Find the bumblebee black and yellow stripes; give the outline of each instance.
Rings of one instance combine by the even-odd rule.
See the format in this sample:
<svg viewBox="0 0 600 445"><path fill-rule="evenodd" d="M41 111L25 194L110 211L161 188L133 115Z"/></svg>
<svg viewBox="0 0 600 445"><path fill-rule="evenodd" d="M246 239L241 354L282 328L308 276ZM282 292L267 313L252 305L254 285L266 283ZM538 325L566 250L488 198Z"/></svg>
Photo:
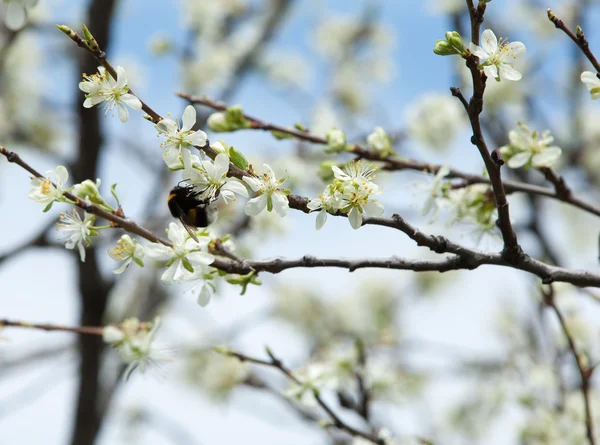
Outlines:
<svg viewBox="0 0 600 445"><path fill-rule="evenodd" d="M207 227L214 221L216 214L215 210L209 207L211 203L215 199L204 200L198 199L199 192L195 191L193 186L188 185L182 186L178 185L170 191L167 201L169 209L173 217L179 218L185 228L193 239L197 241L197 238L192 227Z"/></svg>

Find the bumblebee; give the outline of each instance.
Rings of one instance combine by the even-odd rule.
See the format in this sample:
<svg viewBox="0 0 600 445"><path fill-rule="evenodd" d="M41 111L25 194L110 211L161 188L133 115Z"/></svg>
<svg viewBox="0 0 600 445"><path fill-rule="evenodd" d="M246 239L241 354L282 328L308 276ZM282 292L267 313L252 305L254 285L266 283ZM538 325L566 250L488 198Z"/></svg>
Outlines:
<svg viewBox="0 0 600 445"><path fill-rule="evenodd" d="M214 197L207 199L199 199L200 192L195 191L194 187L190 185L183 186L177 185L170 192L168 198L168 206L172 216L178 218L191 237L198 243L198 240L192 228L203 227L207 227L216 220L216 209L209 205L215 201L218 196L218 192Z"/></svg>

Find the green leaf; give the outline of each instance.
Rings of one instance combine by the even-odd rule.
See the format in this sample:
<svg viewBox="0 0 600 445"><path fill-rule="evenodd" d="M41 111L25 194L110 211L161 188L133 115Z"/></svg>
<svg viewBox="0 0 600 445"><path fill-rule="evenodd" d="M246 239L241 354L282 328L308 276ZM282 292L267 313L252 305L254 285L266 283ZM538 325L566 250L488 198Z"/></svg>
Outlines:
<svg viewBox="0 0 600 445"><path fill-rule="evenodd" d="M44 213L49 211L51 209L54 202L53 200L52 202L51 202L45 207L43 211Z"/></svg>
<svg viewBox="0 0 600 445"><path fill-rule="evenodd" d="M234 148L232 145L229 149L229 154L230 160L234 165L243 170L247 170L249 165L248 161L242 153Z"/></svg>

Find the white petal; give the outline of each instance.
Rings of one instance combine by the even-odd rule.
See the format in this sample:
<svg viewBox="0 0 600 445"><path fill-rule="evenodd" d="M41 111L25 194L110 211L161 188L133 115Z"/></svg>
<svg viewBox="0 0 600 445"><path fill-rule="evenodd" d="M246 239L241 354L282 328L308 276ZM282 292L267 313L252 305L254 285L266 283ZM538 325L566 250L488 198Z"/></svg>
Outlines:
<svg viewBox="0 0 600 445"><path fill-rule="evenodd" d="M489 54L495 54L498 49L498 45L497 38L492 30L487 29L483 31L481 38L482 42L481 43L481 48Z"/></svg>
<svg viewBox="0 0 600 445"><path fill-rule="evenodd" d="M214 173L216 178L219 178L227 174L229 167L229 158L225 153L221 153L217 155L214 161L215 171Z"/></svg>
<svg viewBox="0 0 600 445"><path fill-rule="evenodd" d="M163 153L163 159L168 168L172 170L177 170L183 168L182 158L180 156L180 151L176 148L172 146L168 146ZM190 151L185 148L181 150L181 156L183 156L183 151Z"/></svg>
<svg viewBox="0 0 600 445"><path fill-rule="evenodd" d="M600 78L599 80L595 73L588 71L586 71L582 73L580 77L582 82L590 89L600 86Z"/></svg>
<svg viewBox="0 0 600 445"><path fill-rule="evenodd" d="M173 253L171 248L159 243L153 243L146 245L145 250L146 254L151 258L157 260L167 260L173 257Z"/></svg>
<svg viewBox="0 0 600 445"><path fill-rule="evenodd" d="M113 269L113 274L122 274L128 267L132 260L132 258L130 257L126 259L118 269L114 270Z"/></svg>
<svg viewBox="0 0 600 445"><path fill-rule="evenodd" d="M26 11L23 5L17 2L9 2L6 9L5 22L6 26L10 29L14 31L21 29L26 23L27 18Z"/></svg>
<svg viewBox="0 0 600 445"><path fill-rule="evenodd" d="M522 74L511 66L507 64L501 64L499 70L500 68L500 77L507 80L516 81L520 80L522 78Z"/></svg>
<svg viewBox="0 0 600 445"><path fill-rule="evenodd" d="M482 48L470 42L469 47L470 52L476 56L481 60L483 59L487 59L489 56Z"/></svg>
<svg viewBox="0 0 600 445"><path fill-rule="evenodd" d="M243 176L242 180L248 184L252 190L256 192L260 190L263 185L262 182L257 179L253 177L245 176Z"/></svg>
<svg viewBox="0 0 600 445"><path fill-rule="evenodd" d="M121 101L131 108L139 112L142 108L142 104L140 100L135 96L132 94L126 93L128 94L125 94L120 97Z"/></svg>
<svg viewBox="0 0 600 445"><path fill-rule="evenodd" d="M196 122L196 110L192 105L188 105L185 109L182 118L182 126L181 131L190 131Z"/></svg>
<svg viewBox="0 0 600 445"><path fill-rule="evenodd" d="M348 218L351 226L355 229L357 229L361 227L362 223L362 216L358 210L357 208L352 208L348 215Z"/></svg>
<svg viewBox="0 0 600 445"><path fill-rule="evenodd" d="M483 67L484 73L485 73L487 77L497 79L498 77L498 71L496 65L488 65Z"/></svg>
<svg viewBox="0 0 600 445"><path fill-rule="evenodd" d="M68 180L69 176L68 171L64 166L60 165L54 170L54 175L56 179L56 185L60 188L61 188L65 185Z"/></svg>
<svg viewBox="0 0 600 445"><path fill-rule="evenodd" d="M265 209L267 204L267 197L263 194L250 200L246 203L245 208L245 213L249 216L254 217L261 213Z"/></svg>
<svg viewBox="0 0 600 445"><path fill-rule="evenodd" d="M363 205L363 209L368 216L379 217L383 214L384 210L384 207L382 203L378 201L372 200L371 199L364 207Z"/></svg>
<svg viewBox="0 0 600 445"><path fill-rule="evenodd" d="M215 258L214 256L208 253L204 252L194 252L187 255L187 258L194 268L196 270L197 267L202 268L211 264L214 262Z"/></svg>
<svg viewBox="0 0 600 445"><path fill-rule="evenodd" d="M561 155L562 151L559 147L555 146L551 146L546 148L542 153L537 154L532 157L532 166L536 168L545 167L549 167L553 165L558 159Z"/></svg>
<svg viewBox="0 0 600 445"><path fill-rule="evenodd" d="M156 126L158 131L169 134L170 133L174 133L176 132L178 128L176 122L170 119L162 119Z"/></svg>
<svg viewBox="0 0 600 445"><path fill-rule="evenodd" d="M282 217L286 216L289 208L289 204L287 196L280 193L274 193L272 196L272 200L273 206L276 212Z"/></svg>
<svg viewBox="0 0 600 445"><path fill-rule="evenodd" d="M183 245L188 235L187 231L181 226L174 222L170 222L168 229L168 237L171 242L175 245L179 245L179 246Z"/></svg>
<svg viewBox="0 0 600 445"><path fill-rule="evenodd" d="M316 230L320 230L324 225L327 219L327 212L324 210L323 210L319 212L316 219Z"/></svg>
<svg viewBox="0 0 600 445"><path fill-rule="evenodd" d="M223 187L221 188L221 192L228 191L238 194L244 197L248 197L248 192L245 186L237 180L232 179L227 181Z"/></svg>
<svg viewBox="0 0 600 445"><path fill-rule="evenodd" d="M117 103L118 107L118 112L119 118L122 122L126 122L128 119L129 115L128 108L123 103L119 102Z"/></svg>
<svg viewBox="0 0 600 445"><path fill-rule="evenodd" d="M521 42L512 42L507 45L507 46L510 57L515 57L520 55L526 52L526 48L524 44Z"/></svg>
<svg viewBox="0 0 600 445"><path fill-rule="evenodd" d="M207 135L204 131L200 130L198 130L186 137L186 141L187 141L192 145L201 147L205 146L208 139Z"/></svg>
<svg viewBox="0 0 600 445"><path fill-rule="evenodd" d="M332 170L336 179L345 180L347 180L351 178L338 167L336 166L331 166Z"/></svg>
<svg viewBox="0 0 600 445"><path fill-rule="evenodd" d="M125 71L123 67L119 66L117 66L116 71L117 77L116 81L115 88L119 90L123 88L127 83L127 79L125 75Z"/></svg>
<svg viewBox="0 0 600 445"><path fill-rule="evenodd" d="M161 276L161 280L164 284L169 285L174 283L175 281L175 276L179 267L181 266L181 260L177 259L169 266Z"/></svg>
<svg viewBox="0 0 600 445"><path fill-rule="evenodd" d="M512 156L507 162L507 166L511 168L519 168L527 164L529 161L531 157L531 153L529 151L525 151Z"/></svg>
<svg viewBox="0 0 600 445"><path fill-rule="evenodd" d="M199 294L197 298L197 303L202 307L204 307L208 305L212 296L212 290L211 286L205 283L202 287Z"/></svg>

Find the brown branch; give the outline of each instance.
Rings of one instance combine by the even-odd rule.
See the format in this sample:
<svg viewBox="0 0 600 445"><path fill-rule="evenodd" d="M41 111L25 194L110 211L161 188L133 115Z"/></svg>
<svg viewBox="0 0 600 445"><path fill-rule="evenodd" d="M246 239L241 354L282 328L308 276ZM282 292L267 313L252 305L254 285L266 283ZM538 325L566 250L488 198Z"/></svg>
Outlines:
<svg viewBox="0 0 600 445"><path fill-rule="evenodd" d="M102 336L103 332L103 327L82 326L78 327L73 327L62 325L34 323L4 319L0 319L0 328L11 327L34 329L48 331L54 331L76 333L82 335L97 335Z"/></svg>
<svg viewBox="0 0 600 445"><path fill-rule="evenodd" d="M318 391L314 390L313 393L318 405L326 412L332 422L331 426L347 433L353 437L360 437L378 445L385 445L384 440L379 438L372 434L358 430L342 421L337 415L320 396ZM277 358L267 349L267 353L269 354L270 360L264 360L255 358L233 351L223 351L224 355L230 356L236 358L241 361L260 365L275 368L288 377L292 381L298 385L302 386L303 382L294 375L291 370L284 366L281 360Z"/></svg>
<svg viewBox="0 0 600 445"><path fill-rule="evenodd" d="M570 333L565 319L555 302L553 287L551 285L549 291L543 293L544 301L555 313L559 321L562 330L567 339L568 344L575 361L581 380L581 390L585 408L585 422L587 438L590 445L596 445L593 420L590 397L590 381L595 367L588 367L585 363L585 358L580 352L573 338Z"/></svg>
<svg viewBox="0 0 600 445"><path fill-rule="evenodd" d="M600 64L590 49L589 44L581 28L577 28L577 34L573 33L564 23L562 20L557 17L551 9L548 9L547 12L549 20L555 25L555 27L561 30L578 46L594 67L597 72L600 73Z"/></svg>
<svg viewBox="0 0 600 445"><path fill-rule="evenodd" d="M513 268L531 273L541 278L544 284L555 282L566 282L579 286L600 287L600 275L581 270L556 267L522 254L518 262L508 261L503 254L483 252L456 244L443 237L425 234L396 214L390 218L365 218L362 225L374 225L388 227L403 232L420 246L424 246L439 254L448 253L456 255L439 262L405 260L400 258L351 260L333 259L318 259L306 256L299 260L284 260L280 259L257 261L249 261L241 259L230 253L226 255L229 259L217 258L210 266L231 273L247 274L253 271L259 272L278 273L286 269L297 267L342 267L351 271L361 268L372 267L419 271L445 271L461 269L473 269L483 265L495 265ZM134 222L87 203L68 192L62 194L86 212L108 219L116 226L150 241L170 246L170 242L160 238ZM0 145L0 153L6 156L9 161L17 164L35 176L44 177L26 163L16 153L10 152ZM288 195L290 207L305 213L311 212L307 206L308 198L296 195ZM347 216L342 213L335 216Z"/></svg>
<svg viewBox="0 0 600 445"><path fill-rule="evenodd" d="M410 170L436 174L442 166L409 159L402 159L391 156L382 157L377 153L358 144L351 144L349 152L355 154L361 158L385 163L381 170L389 171ZM520 192L528 194L538 195L558 200L600 217L600 207L587 203L575 197L571 193L567 194L548 188L522 182L503 181L505 192L510 193ZM326 139L308 131L303 131L266 122L250 115L244 114L244 118L250 122L250 129L268 131L274 131L286 134L302 141L320 145L327 145ZM484 176L470 174L451 168L447 178L463 179L463 181L456 185L457 188L475 184L491 184L490 179ZM205 96L194 96L184 93L177 93L178 96L186 100L191 104L198 104L206 106L218 111L223 111L227 109L227 104L215 101ZM462 101L468 105L463 96Z"/></svg>

